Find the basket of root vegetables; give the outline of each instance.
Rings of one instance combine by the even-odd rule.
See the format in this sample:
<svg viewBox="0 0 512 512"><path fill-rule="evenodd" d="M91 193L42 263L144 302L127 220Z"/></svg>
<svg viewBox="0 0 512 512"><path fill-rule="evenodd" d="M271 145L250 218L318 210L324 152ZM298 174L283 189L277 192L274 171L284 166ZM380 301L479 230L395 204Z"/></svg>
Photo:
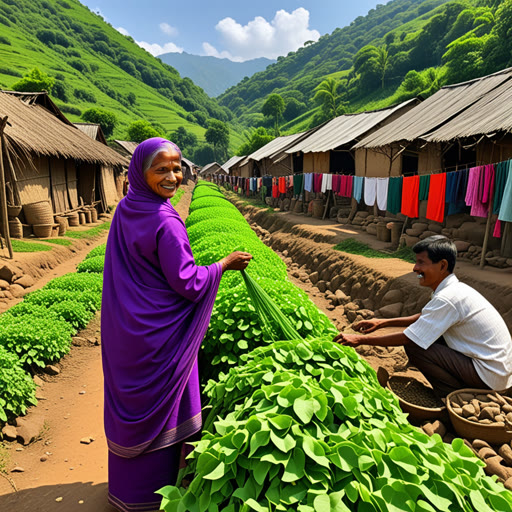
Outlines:
<svg viewBox="0 0 512 512"><path fill-rule="evenodd" d="M493 444L507 443L512 441L512 399L494 391L467 388L455 391L447 395L447 407L453 427L460 436L471 439L481 439Z"/></svg>

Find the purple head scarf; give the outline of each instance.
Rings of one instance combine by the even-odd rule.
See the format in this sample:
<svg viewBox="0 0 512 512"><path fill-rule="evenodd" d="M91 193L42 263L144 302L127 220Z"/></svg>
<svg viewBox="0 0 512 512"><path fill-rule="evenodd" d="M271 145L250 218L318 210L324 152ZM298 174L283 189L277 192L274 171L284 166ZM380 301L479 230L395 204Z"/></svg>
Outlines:
<svg viewBox="0 0 512 512"><path fill-rule="evenodd" d="M205 267L195 265L184 223L170 203L153 192L145 182L143 167L146 159L164 144L173 144L161 138L154 138L141 143L135 150L129 168L130 192L117 206L109 234L105 259L101 325L103 366L105 387L105 430L110 451L121 457L132 457L169 446L187 438L201 427L201 411L197 362L197 354L209 323L222 272L221 265L217 263Z"/></svg>

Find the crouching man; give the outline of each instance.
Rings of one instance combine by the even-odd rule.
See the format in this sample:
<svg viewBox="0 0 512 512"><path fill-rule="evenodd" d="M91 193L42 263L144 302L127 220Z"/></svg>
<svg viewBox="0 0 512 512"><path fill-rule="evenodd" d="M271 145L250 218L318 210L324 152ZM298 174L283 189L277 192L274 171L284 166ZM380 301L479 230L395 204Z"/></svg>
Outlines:
<svg viewBox="0 0 512 512"><path fill-rule="evenodd" d="M410 365L420 370L432 385L437 395L443 398L453 390L467 387L498 390L502 391L512 386L512 339L504 320L494 307L479 293L468 285L461 283L453 273L457 255L455 244L444 236L435 235L418 242L412 249L416 254L416 263L413 270L417 275L420 285L431 288L433 292L431 299L419 314L407 317L365 320L355 325L353 329L363 334L349 334L341 333L333 339L344 345L354 347L361 345L384 346L404 346ZM407 327L403 332L376 336L366 336L382 327Z"/></svg>

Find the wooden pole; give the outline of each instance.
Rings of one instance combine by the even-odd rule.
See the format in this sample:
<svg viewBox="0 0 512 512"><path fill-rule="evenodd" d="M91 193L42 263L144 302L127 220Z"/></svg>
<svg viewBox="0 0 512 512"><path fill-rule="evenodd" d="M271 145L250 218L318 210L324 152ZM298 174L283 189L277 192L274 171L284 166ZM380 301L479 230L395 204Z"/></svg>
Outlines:
<svg viewBox="0 0 512 512"><path fill-rule="evenodd" d="M483 268L485 265L485 255L487 251L488 242L490 234L491 228L491 220L493 213L492 214L493 206L493 193L490 198L489 205L489 210L487 220L485 233L484 238L480 263L480 268Z"/></svg>
<svg viewBox="0 0 512 512"><path fill-rule="evenodd" d="M4 128L7 122L7 116L0 120L0 204L0 210L1 224L9 253L10 259L13 259L13 251L9 231L7 204L6 189L3 159L3 153L5 146Z"/></svg>

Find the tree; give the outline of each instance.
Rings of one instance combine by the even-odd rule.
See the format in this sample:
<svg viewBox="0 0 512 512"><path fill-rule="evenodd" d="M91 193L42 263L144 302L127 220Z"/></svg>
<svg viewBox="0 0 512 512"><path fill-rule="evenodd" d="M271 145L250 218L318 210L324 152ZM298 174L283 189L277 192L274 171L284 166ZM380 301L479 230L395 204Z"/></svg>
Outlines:
<svg viewBox="0 0 512 512"><path fill-rule="evenodd" d="M32 70L20 80L11 86L12 90L22 92L37 92L46 91L50 93L55 83L55 79L47 74L41 71L37 67Z"/></svg>
<svg viewBox="0 0 512 512"><path fill-rule="evenodd" d="M305 103L299 101L295 98L291 97L286 100L286 105L283 116L286 121L290 121L305 112L307 108Z"/></svg>
<svg viewBox="0 0 512 512"><path fill-rule="evenodd" d="M194 153L193 160L196 164L201 165L205 165L214 161L215 159L214 147L208 144L203 144L196 149Z"/></svg>
<svg viewBox="0 0 512 512"><path fill-rule="evenodd" d="M82 119L86 122L92 123L96 123L100 125L104 134L107 138L111 136L115 127L117 123L117 119L114 113L100 108L91 108L82 113Z"/></svg>
<svg viewBox="0 0 512 512"><path fill-rule="evenodd" d="M178 129L168 134L168 139L172 141L179 146L182 152L192 157L194 149L197 145L198 139L194 133L187 131L185 127L181 126Z"/></svg>
<svg viewBox="0 0 512 512"><path fill-rule="evenodd" d="M213 145L214 151L214 160L223 159L227 156L227 152L229 144L229 128L224 122L214 119L210 119L208 127L205 133L205 138L207 142Z"/></svg>
<svg viewBox="0 0 512 512"><path fill-rule="evenodd" d="M274 124L276 136L279 136L279 121L285 109L285 103L282 97L278 94L273 93L269 95L262 108L262 112L264 116L274 118Z"/></svg>
<svg viewBox="0 0 512 512"><path fill-rule="evenodd" d="M341 102L341 98L338 92L340 82L331 77L324 80L316 87L316 94L315 92L314 100L322 105L322 109L328 119L332 119L343 113L343 108Z"/></svg>
<svg viewBox="0 0 512 512"><path fill-rule="evenodd" d="M127 138L131 141L140 143L149 138L162 136L148 121L144 120L139 120L131 123L128 128L127 133Z"/></svg>
<svg viewBox="0 0 512 512"><path fill-rule="evenodd" d="M390 61L388 52L385 47L376 47L372 45L367 45L360 50L356 55L354 61L354 69L360 76L363 87L367 90L372 89L376 84L378 79L382 88L384 88L386 74L390 66Z"/></svg>
<svg viewBox="0 0 512 512"><path fill-rule="evenodd" d="M238 156L243 156L251 154L271 141L276 137L268 133L264 127L259 127L259 128L243 132L243 135L246 141L238 148L237 153Z"/></svg>

